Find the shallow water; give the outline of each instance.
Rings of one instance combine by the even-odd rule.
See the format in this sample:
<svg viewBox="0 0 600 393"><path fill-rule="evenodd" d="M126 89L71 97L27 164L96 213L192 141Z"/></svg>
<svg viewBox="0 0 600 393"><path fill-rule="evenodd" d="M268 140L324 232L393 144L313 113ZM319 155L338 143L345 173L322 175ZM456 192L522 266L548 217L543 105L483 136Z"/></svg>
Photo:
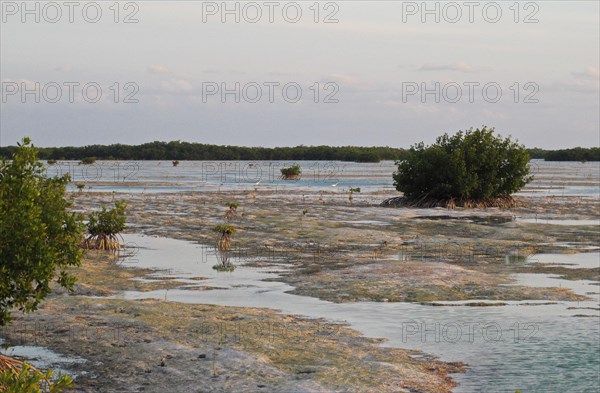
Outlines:
<svg viewBox="0 0 600 393"><path fill-rule="evenodd" d="M128 244L137 248L136 254L124 260L123 264L146 268L169 269L167 275L175 279L208 278L191 284L187 281L181 285L214 286L228 290L191 291L184 289L177 289L146 292L127 292L116 296L129 299L154 298L180 302L279 309L287 313L344 322L370 337L383 337L390 340L383 345L417 349L436 355L447 361L464 361L472 367L468 372L454 376L460 384L454 392L513 392L517 389L527 392L583 392L596 391L599 387L598 375L600 346L599 295L586 302L562 302L542 305L537 302L508 302L508 306L484 307L430 306L406 303L385 303L363 302L339 304L287 293L293 287L277 281L266 282L261 280L278 276L272 269L244 267L241 260L233 260L238 266L233 273L218 273L211 268L219 261L209 248L178 240L132 235L126 235ZM528 285L569 285L578 291L598 293L599 287L588 282L556 280L545 275L517 275L517 279ZM574 316L579 314L592 316L588 318ZM161 272L154 275L164 277L165 273Z"/></svg>
<svg viewBox="0 0 600 393"><path fill-rule="evenodd" d="M291 190L311 190L347 193L350 188L360 187L362 192L386 191L393 195L396 191L393 185L392 173L398 169L391 160L378 163L360 163L336 161L183 161L175 168L170 161L99 161L91 165L80 165L75 161L61 161L56 164L48 166L48 175L69 173L72 179L71 190L76 191L75 183L93 185L85 191L94 191L134 193L156 193L211 190L210 191L242 190L251 191L255 189L276 191ZM530 163L534 180L518 194L525 195L552 196L579 196L600 198L600 164L596 162L549 162L533 159ZM302 177L298 180L281 180L280 169L298 162L302 169Z"/></svg>

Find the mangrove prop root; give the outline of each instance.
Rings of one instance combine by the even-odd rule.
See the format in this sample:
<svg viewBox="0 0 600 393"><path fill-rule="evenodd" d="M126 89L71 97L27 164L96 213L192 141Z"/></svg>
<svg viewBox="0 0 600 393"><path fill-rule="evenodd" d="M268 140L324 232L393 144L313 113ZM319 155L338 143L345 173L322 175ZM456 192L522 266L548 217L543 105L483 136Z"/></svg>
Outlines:
<svg viewBox="0 0 600 393"><path fill-rule="evenodd" d="M509 196L505 197L499 197L482 200L464 199L451 198L443 199L428 198L416 199L410 199L403 197L393 197L385 200L379 205L385 207L398 207L421 208L430 208L441 207L450 209L461 208L488 208L495 207L503 209L509 209L517 207L517 204L515 199Z"/></svg>
<svg viewBox="0 0 600 393"><path fill-rule="evenodd" d="M118 237L114 234L103 234L91 235L86 238L83 243L83 248L90 250L95 250L116 252L124 248L124 245L120 242Z"/></svg>

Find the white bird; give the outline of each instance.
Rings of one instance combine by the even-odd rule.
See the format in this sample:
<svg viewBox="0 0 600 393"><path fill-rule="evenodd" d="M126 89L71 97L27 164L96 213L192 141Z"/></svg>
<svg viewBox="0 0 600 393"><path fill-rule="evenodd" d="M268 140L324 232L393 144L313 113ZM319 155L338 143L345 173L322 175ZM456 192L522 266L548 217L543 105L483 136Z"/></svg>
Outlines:
<svg viewBox="0 0 600 393"><path fill-rule="evenodd" d="M256 185L254 186L258 186L260 184L261 180L260 180L254 184Z"/></svg>
<svg viewBox="0 0 600 393"><path fill-rule="evenodd" d="M332 187L338 187L336 186L340 183L338 182L334 184L332 184Z"/></svg>

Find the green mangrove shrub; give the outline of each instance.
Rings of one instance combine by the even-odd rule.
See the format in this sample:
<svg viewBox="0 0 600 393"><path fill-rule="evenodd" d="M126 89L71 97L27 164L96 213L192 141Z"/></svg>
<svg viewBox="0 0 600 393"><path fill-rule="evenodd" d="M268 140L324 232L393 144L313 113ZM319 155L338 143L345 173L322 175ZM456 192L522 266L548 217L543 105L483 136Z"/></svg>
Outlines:
<svg viewBox="0 0 600 393"><path fill-rule="evenodd" d="M68 267L79 265L83 253L79 246L83 235L83 225L81 216L70 211L73 202L66 199L66 187L70 179L68 174L58 177L48 177L43 163L38 160L37 151L29 138L24 138L12 156L12 161L3 160L0 164L0 326L6 325L11 320L11 312L16 309L23 312L30 312L36 310L39 304L50 292L50 282L57 278L58 284L70 290L74 287L75 278L66 271Z"/></svg>
<svg viewBox="0 0 600 393"><path fill-rule="evenodd" d="M96 159L95 157L85 157L81 159L79 163L81 165L90 165L95 163Z"/></svg>
<svg viewBox="0 0 600 393"><path fill-rule="evenodd" d="M221 224L213 227L211 230L219 235L216 245L218 250L222 251L226 251L230 249L231 245L231 238L236 231L236 229L233 225L227 224Z"/></svg>
<svg viewBox="0 0 600 393"><path fill-rule="evenodd" d="M299 179L301 175L302 171L300 165L296 164L294 164L294 165L280 169L281 173L281 178L284 180L292 180Z"/></svg>
<svg viewBox="0 0 600 393"><path fill-rule="evenodd" d="M494 128L484 128L475 130L461 131L452 136L445 134L437 138L434 144L426 146L421 142L411 147L405 159L396 162L398 169L393 175L394 183L397 190L403 192L404 196L385 201L383 205L406 204L415 206L476 207L490 206L509 207L514 206L514 201L511 196L531 181L529 162L529 156L524 146L508 138L503 138L499 135L494 136Z"/></svg>
<svg viewBox="0 0 600 393"><path fill-rule="evenodd" d="M228 209L225 215L225 220L230 221L236 218L237 216L237 208L239 207L239 203L234 201L235 202L227 202L226 205Z"/></svg>
<svg viewBox="0 0 600 393"><path fill-rule="evenodd" d="M102 210L90 213L87 227L89 235L84 242L84 247L88 249L92 249L108 251L116 251L123 248L117 236L125 229L126 223L126 214L125 216L126 202L120 201L115 203L115 207L109 210L103 206Z"/></svg>

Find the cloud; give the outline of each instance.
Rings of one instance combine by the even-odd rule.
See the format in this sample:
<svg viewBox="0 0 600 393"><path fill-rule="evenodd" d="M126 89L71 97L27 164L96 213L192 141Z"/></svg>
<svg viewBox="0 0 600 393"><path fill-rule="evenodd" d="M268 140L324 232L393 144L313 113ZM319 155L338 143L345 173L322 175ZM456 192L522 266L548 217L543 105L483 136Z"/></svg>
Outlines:
<svg viewBox="0 0 600 393"><path fill-rule="evenodd" d="M367 90L371 88L371 87L368 83L353 75L337 73L335 73L321 78L321 82L324 83L333 82L339 85L340 89L361 90Z"/></svg>
<svg viewBox="0 0 600 393"><path fill-rule="evenodd" d="M72 66L70 65L60 65L62 66L55 67L54 70L58 72L71 72L72 70Z"/></svg>
<svg viewBox="0 0 600 393"><path fill-rule="evenodd" d="M290 72L284 71L279 71L276 70L268 72L268 75L272 76L283 77L288 77L292 76L293 77L301 76L304 75L300 72L288 71Z"/></svg>
<svg viewBox="0 0 600 393"><path fill-rule="evenodd" d="M478 73L492 70L492 68L488 66L472 66L464 62L459 62L454 64L446 65L424 65L419 68L418 71L454 71L466 73Z"/></svg>
<svg viewBox="0 0 600 393"><path fill-rule="evenodd" d="M183 79L172 79L170 80L162 81L161 86L162 90L171 93L187 93L192 92L193 88L192 84L188 81Z"/></svg>
<svg viewBox="0 0 600 393"><path fill-rule="evenodd" d="M156 64L158 65L149 65L151 66L147 67L147 71L150 73L157 74L167 74L171 72L166 66Z"/></svg>
<svg viewBox="0 0 600 393"><path fill-rule="evenodd" d="M574 78L579 79L591 80L598 81L600 78L600 68L591 66L589 66L582 72L573 72L571 73Z"/></svg>
<svg viewBox="0 0 600 393"><path fill-rule="evenodd" d="M4 84L11 84L15 83L17 84L19 89L23 89L29 91L38 91L38 92L42 90L42 85L40 82L36 82L26 79L19 79L15 80L11 79L3 79L2 82Z"/></svg>

